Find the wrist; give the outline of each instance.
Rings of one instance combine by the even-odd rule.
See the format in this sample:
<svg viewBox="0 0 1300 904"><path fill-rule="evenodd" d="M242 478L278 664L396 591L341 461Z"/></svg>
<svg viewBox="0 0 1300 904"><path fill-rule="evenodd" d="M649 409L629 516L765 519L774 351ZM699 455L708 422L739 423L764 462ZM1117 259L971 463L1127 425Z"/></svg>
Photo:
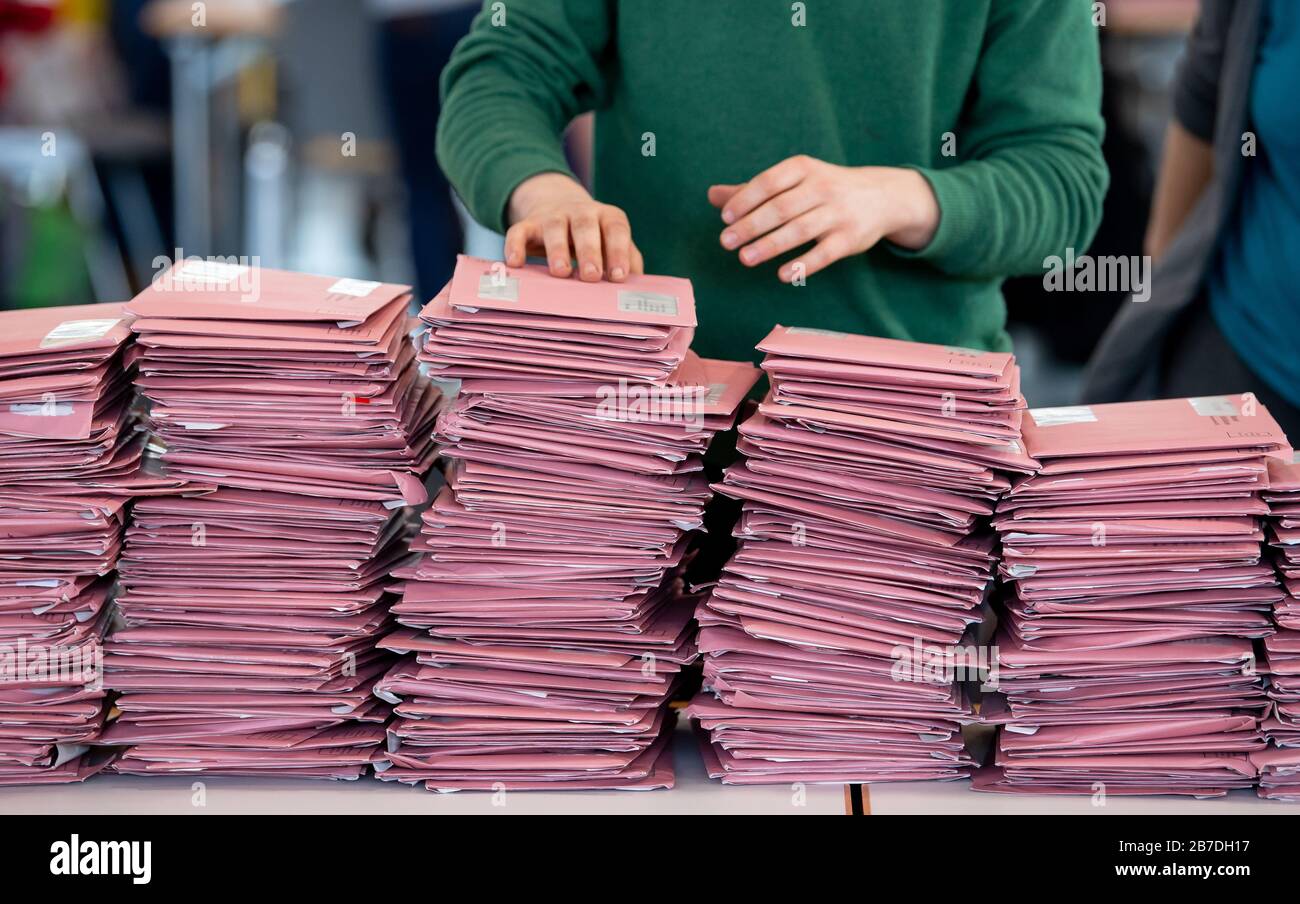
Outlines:
<svg viewBox="0 0 1300 904"><path fill-rule="evenodd" d="M537 174L526 179L517 186L511 194L507 207L507 227L526 218L541 205L561 202L566 200L589 201L591 197L584 187L568 174L551 171Z"/></svg>
<svg viewBox="0 0 1300 904"><path fill-rule="evenodd" d="M937 198L928 180L919 172L912 169L898 168L890 170L887 193L891 199L890 207L892 222L884 237L900 247L915 251L922 249L930 243L939 227L940 211Z"/></svg>

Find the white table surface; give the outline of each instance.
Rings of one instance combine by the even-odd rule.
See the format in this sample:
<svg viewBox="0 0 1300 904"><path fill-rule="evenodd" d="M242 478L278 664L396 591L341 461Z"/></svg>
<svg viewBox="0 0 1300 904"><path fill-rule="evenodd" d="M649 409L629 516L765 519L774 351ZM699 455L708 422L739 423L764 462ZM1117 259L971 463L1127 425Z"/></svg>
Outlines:
<svg viewBox="0 0 1300 904"><path fill-rule="evenodd" d="M922 815L1292 815L1300 815L1300 805L1265 800L1258 797L1254 790L1230 792L1226 798L1201 800L1173 797L1130 797L1110 796L1102 806L1095 806L1090 795L1070 796L1006 794L971 791L967 781L944 783L915 782L872 785L864 789L871 815L917 814Z"/></svg>

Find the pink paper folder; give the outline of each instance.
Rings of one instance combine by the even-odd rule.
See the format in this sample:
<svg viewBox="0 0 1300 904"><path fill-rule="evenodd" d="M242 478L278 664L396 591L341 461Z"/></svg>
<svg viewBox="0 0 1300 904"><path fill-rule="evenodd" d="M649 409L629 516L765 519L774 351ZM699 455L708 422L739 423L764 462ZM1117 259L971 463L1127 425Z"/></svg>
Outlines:
<svg viewBox="0 0 1300 904"><path fill-rule="evenodd" d="M648 789L671 787L674 775L666 746L675 716L667 705L682 688L681 669L697 658L692 617L697 601L682 582L711 495L701 458L715 432L727 428L760 374L747 364L702 360L687 352L694 316L689 282L650 275L620 285L555 279L538 267L512 268L462 256L452 282L421 314L430 329L420 355L435 375L462 380L459 393L438 420L436 433L448 480L425 512L415 560L396 569L403 591L391 611L399 625L380 645L403 656L373 687L395 710L378 778L425 785L429 790Z"/></svg>
<svg viewBox="0 0 1300 904"><path fill-rule="evenodd" d="M1264 674L1285 665L1288 644L1275 642L1274 608L1286 598L1264 553L1263 502L1275 464L1290 460L1291 450L1277 423L1254 399L1227 396L1031 410L1024 421L1025 448L1043 465L1040 473L1018 480L999 505L994 524L1002 539L998 693L985 695L982 717L1001 726L993 761L974 777L976 790L1029 793L1174 794L1208 798L1258 783L1256 755L1266 749L1270 720L1281 738L1289 730L1277 714L1287 694Z"/></svg>
<svg viewBox="0 0 1300 904"><path fill-rule="evenodd" d="M962 740L961 726L974 719L969 693L982 667L961 652L979 637L995 560L990 518L1013 477L1037 469L1019 438L1024 406L1013 356L778 325L759 346L773 391L739 430L744 460L730 468L716 489L744 501L735 535L742 542L698 612L705 687L686 710L699 727L708 772L725 783L852 782L960 779L975 765Z"/></svg>
<svg viewBox="0 0 1300 904"><path fill-rule="evenodd" d="M108 766L110 753L89 750L104 726L107 694L102 679L102 640L110 620L113 574L118 562L126 507L132 495L173 490L179 485L146 470L144 445L131 404L130 320L120 303L0 312L0 784L79 782Z"/></svg>
<svg viewBox="0 0 1300 904"><path fill-rule="evenodd" d="M106 643L105 670L119 713L99 741L125 749L113 768L121 773L269 775L352 780L367 772L382 750L391 708L370 691L395 658L376 643L391 628L392 570L405 563L435 453L430 435L442 395L418 374L404 287L364 281L183 262L128 304L141 349L139 388L150 404L150 424L165 473L215 486L209 495L144 499L132 511L121 560L120 626Z"/></svg>

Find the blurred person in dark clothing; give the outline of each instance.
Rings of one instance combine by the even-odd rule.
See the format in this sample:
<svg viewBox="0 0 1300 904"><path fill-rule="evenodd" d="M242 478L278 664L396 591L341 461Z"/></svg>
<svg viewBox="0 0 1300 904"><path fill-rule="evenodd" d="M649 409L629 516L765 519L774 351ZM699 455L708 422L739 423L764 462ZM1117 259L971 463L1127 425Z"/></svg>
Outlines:
<svg viewBox="0 0 1300 904"><path fill-rule="evenodd" d="M1270 410L1293 441L1300 440L1300 171L1300 107L1294 94L1300 82L1300 5L1291 0L1204 0L1199 20L1189 40L1175 88L1174 119L1169 126L1145 247L1155 260L1150 301L1124 304L1094 356L1084 394L1085 401L1252 393Z"/></svg>
<svg viewBox="0 0 1300 904"><path fill-rule="evenodd" d="M152 0L113 0L108 23L111 35L125 73L132 103L138 107L166 113L170 108L170 67L165 51L157 38L145 32L140 23L141 12Z"/></svg>
<svg viewBox="0 0 1300 904"><path fill-rule="evenodd" d="M414 260L418 300L429 300L450 278L464 237L449 185L435 159L436 126L440 111L439 78L458 41L466 34L480 5L476 0L368 0L370 9L379 20L379 61L382 85L390 115L391 129L408 198L411 251Z"/></svg>

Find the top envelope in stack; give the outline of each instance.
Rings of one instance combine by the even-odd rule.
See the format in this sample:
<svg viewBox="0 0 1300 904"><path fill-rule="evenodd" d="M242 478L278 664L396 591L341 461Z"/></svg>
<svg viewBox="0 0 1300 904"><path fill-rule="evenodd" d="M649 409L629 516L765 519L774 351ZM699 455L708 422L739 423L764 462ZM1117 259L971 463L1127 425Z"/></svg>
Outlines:
<svg viewBox="0 0 1300 904"><path fill-rule="evenodd" d="M689 711L712 736L704 751L712 774L728 783L813 781L840 782L959 778L972 766L959 732L972 713L959 673L974 672L979 663L959 661L957 646L979 624L994 562L994 541L986 521L1013 473L1028 473L1037 466L1020 445L1023 403L1013 356L779 325L759 346L773 388L768 398L739 429L745 460L730 468L718 489L745 502L736 535L743 541L699 615L706 684L718 699L701 694Z"/></svg>
<svg viewBox="0 0 1300 904"><path fill-rule="evenodd" d="M1112 794L1169 793L1208 797L1253 784L1255 771L1247 754L1264 746L1257 722L1268 704L1256 668L1253 641L1273 634L1270 610L1283 597L1261 547L1268 458L1291 455L1283 432L1264 408L1229 396L1031 410L1025 425L1025 446L1042 464L1041 472L1018 483L1001 503L995 523L1003 542L1002 576L1007 583L999 648L999 687L1005 699L985 698L989 720L1004 723L994 765L976 778L977 789L1056 793L1093 793L1098 781Z"/></svg>
<svg viewBox="0 0 1300 904"><path fill-rule="evenodd" d="M144 438L133 429L128 320L120 303L0 312L0 784L78 781L104 767L104 756L82 755L103 726L105 693L100 676L101 641L110 616L110 593L119 552L125 507L131 494L151 483L140 474Z"/></svg>
<svg viewBox="0 0 1300 904"><path fill-rule="evenodd" d="M130 747L114 767L121 772L153 774L171 772L354 778L365 772L382 745L389 709L369 693L392 659L375 644L390 627L390 571L402 562L417 520L408 507L426 502L422 479L436 455L430 435L441 396L417 373L405 287L185 261L129 304L142 348L140 387L152 404L151 415L167 472L215 484L217 491L201 498L154 500L136 507L121 564L123 628L107 644L106 671L121 713L102 741Z"/></svg>
<svg viewBox="0 0 1300 904"><path fill-rule="evenodd" d="M385 647L408 655L375 688L397 707L382 779L425 783L430 790L566 788L650 789L672 786L671 755L665 755L674 720L667 704L680 684L679 671L696 657L691 616L694 607L681 578L710 494L701 458L714 432L728 427L759 373L749 364L702 360L687 351L695 321L689 281L642 275L619 284L554 279L541 267L514 268L462 256L452 282L421 314L431 327L422 355L434 375L461 380L460 392L436 425L449 481L425 514L420 563L397 572L406 582L393 614L405 627L384 640Z"/></svg>
<svg viewBox="0 0 1300 904"><path fill-rule="evenodd" d="M688 280L663 276L634 276L622 284L546 278L544 267L507 268L504 264L461 255L451 283L425 308L420 317L431 325L422 354L432 376L442 379L497 379L510 381L513 389L524 383L575 381L588 387L625 381L663 386L672 378L681 385L701 373L688 353L696 322L693 294Z"/></svg>

